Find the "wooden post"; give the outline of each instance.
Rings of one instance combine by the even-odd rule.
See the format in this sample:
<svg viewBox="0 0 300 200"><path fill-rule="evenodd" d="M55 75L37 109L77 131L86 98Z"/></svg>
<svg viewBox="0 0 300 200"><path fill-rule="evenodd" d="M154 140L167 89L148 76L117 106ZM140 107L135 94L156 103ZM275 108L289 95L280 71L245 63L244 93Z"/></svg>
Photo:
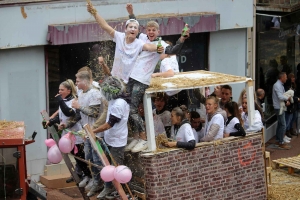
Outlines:
<svg viewBox="0 0 300 200"><path fill-rule="evenodd" d="M253 125L255 116L254 101L254 93L253 82L254 81L250 80L248 82L247 80L246 86L247 100L248 116L249 122L249 126Z"/></svg>
<svg viewBox="0 0 300 200"><path fill-rule="evenodd" d="M151 94L149 94L145 93L143 98L144 106L145 119L147 138L148 146L148 150L153 151L157 150L156 149L155 135L153 118L152 109Z"/></svg>

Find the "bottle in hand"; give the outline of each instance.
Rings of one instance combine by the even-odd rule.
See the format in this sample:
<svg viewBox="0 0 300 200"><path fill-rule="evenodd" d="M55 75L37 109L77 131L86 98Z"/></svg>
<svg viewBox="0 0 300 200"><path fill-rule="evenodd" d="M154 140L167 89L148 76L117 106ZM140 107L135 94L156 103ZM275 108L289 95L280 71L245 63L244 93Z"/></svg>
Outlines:
<svg viewBox="0 0 300 200"><path fill-rule="evenodd" d="M163 52L158 52L158 49L162 46L161 42L161 38L160 36L158 41L157 48L157 53L161 54Z"/></svg>

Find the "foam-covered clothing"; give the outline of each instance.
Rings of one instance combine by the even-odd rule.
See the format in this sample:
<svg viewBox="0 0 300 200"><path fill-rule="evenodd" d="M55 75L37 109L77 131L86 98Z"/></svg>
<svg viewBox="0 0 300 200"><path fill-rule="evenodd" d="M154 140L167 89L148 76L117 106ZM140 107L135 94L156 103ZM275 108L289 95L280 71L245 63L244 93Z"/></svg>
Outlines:
<svg viewBox="0 0 300 200"><path fill-rule="evenodd" d="M126 83L128 82L129 78L137 59L138 55L142 52L144 43L143 41L139 39L135 39L132 43L128 44L126 42L126 37L125 33L120 33L122 32L115 31L114 37L113 40L116 44L114 60L112 70L111 72L112 76L115 76L121 79Z"/></svg>

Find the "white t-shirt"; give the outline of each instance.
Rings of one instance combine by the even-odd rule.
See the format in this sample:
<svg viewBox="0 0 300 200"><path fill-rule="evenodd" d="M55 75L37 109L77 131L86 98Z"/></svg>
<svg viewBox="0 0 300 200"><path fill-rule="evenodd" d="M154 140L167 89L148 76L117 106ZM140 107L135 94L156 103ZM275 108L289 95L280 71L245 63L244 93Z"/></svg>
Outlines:
<svg viewBox="0 0 300 200"><path fill-rule="evenodd" d="M101 105L101 99L105 97L102 96L102 93L97 89L91 88L91 89L84 93L84 92L79 93L78 100L79 105L85 107L87 107L95 105ZM81 112L80 111L81 119L81 123L83 127L85 124L89 124L91 128L93 124L94 124L97 119L98 118L89 117L89 116L84 114ZM103 137L103 132L101 132L96 135L102 137Z"/></svg>
<svg viewBox="0 0 300 200"><path fill-rule="evenodd" d="M261 118L260 112L257 110L255 110L255 116L253 125L249 127L249 122L248 115L246 115L244 111L242 114L242 119L244 123L244 126L245 132L256 132L261 131L262 127L263 129L263 124Z"/></svg>
<svg viewBox="0 0 300 200"><path fill-rule="evenodd" d="M114 124L114 126L104 132L104 138L107 144L113 147L122 147L126 145L127 143L128 130L127 123L129 115L129 109L130 111L129 104L123 99L120 98L109 101L108 108L108 114L107 112L106 122L108 122L110 114L116 117L121 119L119 122Z"/></svg>
<svg viewBox="0 0 300 200"><path fill-rule="evenodd" d="M153 117L154 125L155 135L157 136L158 134L165 133L165 130L164 125L160 117L161 116L155 115Z"/></svg>
<svg viewBox="0 0 300 200"><path fill-rule="evenodd" d="M235 124L240 123L238 119L238 118L235 117L233 118L232 119L228 124L228 125L224 127L224 133L228 133L237 132L238 130L234 128Z"/></svg>
<svg viewBox="0 0 300 200"><path fill-rule="evenodd" d="M60 107L59 108L59 118L61 123L67 124L69 119L71 118L69 117L67 117L62 111ZM80 122L77 122L73 127L69 128L68 129L72 131L78 131L82 129L81 124L80 126ZM65 103L69 108L74 110L75 111L77 110L71 106L74 99L72 99L68 101L64 101ZM76 140L75 144L79 144L83 143L83 139L79 136L75 135L76 139ZM64 130L62 133L62 137L63 136L68 133L67 132L67 131Z"/></svg>
<svg viewBox="0 0 300 200"><path fill-rule="evenodd" d="M218 126L220 127L217 134L214 138L214 140L216 140L220 138L223 138L224 128L224 117L220 114L215 114L209 122L208 121L207 116L206 118L206 122L204 130L205 130L204 132L205 136L207 135L211 125L214 124L220 125Z"/></svg>
<svg viewBox="0 0 300 200"><path fill-rule="evenodd" d="M139 55L131 73L130 77L146 85L150 85L151 76L160 58L160 54L159 54L156 52L142 51L140 55ZM146 43L149 43L157 45L158 41L149 42L151 41L147 39ZM162 46L165 48L169 45L163 41L161 41Z"/></svg>
<svg viewBox="0 0 300 200"><path fill-rule="evenodd" d="M127 83L135 63L138 56L142 51L144 43L143 41L139 39L135 39L133 43L127 44L125 40L125 33L120 33L122 32L115 31L114 37L113 40L116 44L114 60L112 69L111 74L114 76L118 77L124 81L126 83Z"/></svg>
<svg viewBox="0 0 300 200"><path fill-rule="evenodd" d="M194 128L192 128L194 136L196 143L200 142L199 141L199 135L201 130L197 132Z"/></svg>
<svg viewBox="0 0 300 200"><path fill-rule="evenodd" d="M171 122L171 112L167 110L166 110L162 113L158 114L159 118L160 116L161 120L165 127L167 126L171 126L172 125ZM153 112L154 115L158 115L156 114L156 109L154 109Z"/></svg>
<svg viewBox="0 0 300 200"><path fill-rule="evenodd" d="M171 127L171 138L177 141L183 142L187 142L191 140L195 140L194 134L191 126L189 123L184 123L186 124L180 125L182 126L178 129L177 134L174 130L174 126Z"/></svg>

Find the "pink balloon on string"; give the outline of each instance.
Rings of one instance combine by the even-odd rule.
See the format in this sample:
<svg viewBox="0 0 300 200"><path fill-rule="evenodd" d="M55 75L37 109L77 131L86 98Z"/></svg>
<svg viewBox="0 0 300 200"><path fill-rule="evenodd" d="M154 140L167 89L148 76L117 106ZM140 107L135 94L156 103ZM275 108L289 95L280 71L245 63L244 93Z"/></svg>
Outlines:
<svg viewBox="0 0 300 200"><path fill-rule="evenodd" d="M47 147L51 147L56 144L54 140L52 139L47 139L46 138L45 143Z"/></svg>
<svg viewBox="0 0 300 200"><path fill-rule="evenodd" d="M114 178L120 183L127 183L131 180L132 176L132 172L131 171L127 166L121 165L117 167L116 168L114 172Z"/></svg>
<svg viewBox="0 0 300 200"><path fill-rule="evenodd" d="M68 134L64 135L59 141L59 148L61 152L66 153L70 153L72 150L74 148L76 139L74 135L70 136L69 132Z"/></svg>
<svg viewBox="0 0 300 200"><path fill-rule="evenodd" d="M103 181L106 182L110 182L110 181L114 180L114 176L115 166L109 165L107 166L106 166L101 170L100 175Z"/></svg>
<svg viewBox="0 0 300 200"><path fill-rule="evenodd" d="M60 162L61 162L62 158L62 155L58 147L56 146L58 145L53 145L48 151L48 159L51 163L56 164Z"/></svg>

